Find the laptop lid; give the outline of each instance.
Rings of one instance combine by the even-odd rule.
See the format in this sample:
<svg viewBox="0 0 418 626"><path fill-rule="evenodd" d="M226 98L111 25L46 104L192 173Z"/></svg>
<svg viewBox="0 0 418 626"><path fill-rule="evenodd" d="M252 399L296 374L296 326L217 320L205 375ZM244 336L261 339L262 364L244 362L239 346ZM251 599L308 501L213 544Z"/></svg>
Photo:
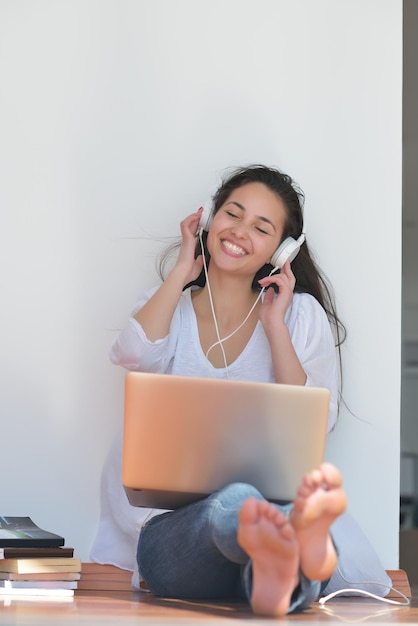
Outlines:
<svg viewBox="0 0 418 626"><path fill-rule="evenodd" d="M129 372L125 380L125 394L122 481L130 503L135 506L168 509L175 509L202 498L232 482L251 482L269 501L282 502L293 500L303 475L322 464L325 449L330 395L328 389L311 387L157 374Z"/></svg>

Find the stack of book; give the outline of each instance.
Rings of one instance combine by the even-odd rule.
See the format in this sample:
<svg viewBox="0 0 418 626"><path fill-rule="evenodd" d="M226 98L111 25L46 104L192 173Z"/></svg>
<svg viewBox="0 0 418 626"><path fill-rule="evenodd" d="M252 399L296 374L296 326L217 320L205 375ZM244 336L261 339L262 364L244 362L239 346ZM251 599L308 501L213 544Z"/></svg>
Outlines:
<svg viewBox="0 0 418 626"><path fill-rule="evenodd" d="M82 591L90 591L94 590L107 591L125 591L132 592L132 571L124 570L112 565L103 565L95 563L83 563L82 577L78 584L78 589Z"/></svg>
<svg viewBox="0 0 418 626"><path fill-rule="evenodd" d="M66 598L73 596L81 576L81 561L74 557L74 548L64 547L64 538L60 536L40 528L28 517L0 517L0 596L39 596Z"/></svg>

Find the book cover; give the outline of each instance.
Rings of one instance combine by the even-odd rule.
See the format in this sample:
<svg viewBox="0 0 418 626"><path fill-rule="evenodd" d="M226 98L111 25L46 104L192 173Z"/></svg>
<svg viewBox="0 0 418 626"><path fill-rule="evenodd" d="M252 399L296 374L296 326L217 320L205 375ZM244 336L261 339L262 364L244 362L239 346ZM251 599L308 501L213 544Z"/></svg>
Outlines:
<svg viewBox="0 0 418 626"><path fill-rule="evenodd" d="M103 575L101 574L111 575L115 574L119 577L121 576L132 577L132 571L130 570L121 569L113 565L104 564L100 564L93 562L84 562L82 565L82 570L83 574Z"/></svg>
<svg viewBox="0 0 418 626"><path fill-rule="evenodd" d="M34 603L40 603L44 602L48 604L54 603L58 605L69 604L74 603L74 595L68 596L60 595L53 595L25 594L17 593L18 589L6 594L3 590L0 597L2 604L1 606L10 607L17 606L21 606L23 602L28 602L32 607Z"/></svg>
<svg viewBox="0 0 418 626"><path fill-rule="evenodd" d="M78 581L60 581L55 580L47 581L25 580L14 581L4 580L0 580L0 589L70 589L74 590L78 588Z"/></svg>
<svg viewBox="0 0 418 626"><path fill-rule="evenodd" d="M0 548L0 559L15 558L43 558L47 557L70 558L74 557L74 548L66 547L11 547L7 548Z"/></svg>
<svg viewBox="0 0 418 626"><path fill-rule="evenodd" d="M84 591L134 591L130 583L124 581L90 580L85 580L83 578L79 581L77 589Z"/></svg>
<svg viewBox="0 0 418 626"><path fill-rule="evenodd" d="M4 559L0 560L0 572L6 572L23 574L47 572L81 572L81 563L80 559L72 558L41 558L37 559L27 558L21 559Z"/></svg>
<svg viewBox="0 0 418 626"><path fill-rule="evenodd" d="M59 589L37 588L28 588L24 589L8 588L0 587L0 598L13 596L20 597L24 596L28 597L67 598L73 598L74 594L74 590L70 589Z"/></svg>
<svg viewBox="0 0 418 626"><path fill-rule="evenodd" d="M40 581L49 581L58 580L62 581L73 580L81 580L81 572L69 572L65 571L63 572L55 572L27 573L21 574L10 572L0 572L0 580L21 581L25 580Z"/></svg>
<svg viewBox="0 0 418 626"><path fill-rule="evenodd" d="M43 529L37 526L30 517L14 517L0 516L0 548L11 547L56 547L63 546L65 541L63 537Z"/></svg>

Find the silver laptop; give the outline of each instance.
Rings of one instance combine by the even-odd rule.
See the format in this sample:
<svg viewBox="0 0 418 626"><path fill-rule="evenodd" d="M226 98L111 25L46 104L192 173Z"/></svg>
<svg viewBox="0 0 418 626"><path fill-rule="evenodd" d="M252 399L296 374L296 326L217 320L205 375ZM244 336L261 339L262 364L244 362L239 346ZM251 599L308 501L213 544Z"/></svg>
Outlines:
<svg viewBox="0 0 418 626"><path fill-rule="evenodd" d="M203 498L231 482L251 482L269 501L282 502L293 500L303 475L321 464L324 455L330 396L328 389L288 385L130 372L126 376L125 395L122 482L130 503L135 506L165 509L174 509Z"/></svg>

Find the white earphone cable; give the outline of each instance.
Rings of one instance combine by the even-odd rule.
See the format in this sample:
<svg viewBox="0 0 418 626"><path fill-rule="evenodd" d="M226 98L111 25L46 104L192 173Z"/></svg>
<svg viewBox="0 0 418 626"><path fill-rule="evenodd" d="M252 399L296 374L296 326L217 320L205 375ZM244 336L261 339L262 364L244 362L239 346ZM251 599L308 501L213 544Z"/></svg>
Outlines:
<svg viewBox="0 0 418 626"><path fill-rule="evenodd" d="M400 591L392 586L380 582L370 581L356 581L356 582L348 580L342 573L339 567L336 568L338 573L344 581L353 586L353 587L338 590L319 599L319 605L324 606L326 602L339 595L344 594L350 594L354 595L358 594L373 598L385 603L401 606L410 606L410 601L408 597ZM356 588L355 585L373 585L386 588L390 591L396 592L404 601L393 600L373 594L373 593L362 589Z"/></svg>
<svg viewBox="0 0 418 626"><path fill-rule="evenodd" d="M265 289L263 287L256 299L249 312L241 324L231 333L222 339L218 337L218 341L210 346L206 353L206 358L210 351L218 344L223 345L221 344L229 339L237 332L242 328L249 318L254 309L261 297Z"/></svg>
<svg viewBox="0 0 418 626"><path fill-rule="evenodd" d="M212 344L207 350L205 355L207 360L210 352L213 348L219 345L222 351L223 358L227 375L228 378L228 368L225 351L224 350L223 343L229 339L241 329L247 321L252 313L266 288L262 288L250 310L241 324L231 333L225 337L221 338L214 308L213 298L212 296L208 274L206 261L202 237L202 227L199 230L199 238L201 246L203 260L203 264L210 303L213 318L217 337L217 341ZM274 267L269 274L270 277L279 267Z"/></svg>
<svg viewBox="0 0 418 626"><path fill-rule="evenodd" d="M225 367L227 376L229 378L228 368L227 364L226 355L223 347L216 316L214 306L212 294L208 276L207 266L202 237L202 233L203 229L201 227L199 230L199 238L201 246L203 260L203 264L206 281L211 309L212 315L214 322L215 330L218 340L214 345L210 347L205 356L207 357L210 349L214 346L219 344L221 349Z"/></svg>

